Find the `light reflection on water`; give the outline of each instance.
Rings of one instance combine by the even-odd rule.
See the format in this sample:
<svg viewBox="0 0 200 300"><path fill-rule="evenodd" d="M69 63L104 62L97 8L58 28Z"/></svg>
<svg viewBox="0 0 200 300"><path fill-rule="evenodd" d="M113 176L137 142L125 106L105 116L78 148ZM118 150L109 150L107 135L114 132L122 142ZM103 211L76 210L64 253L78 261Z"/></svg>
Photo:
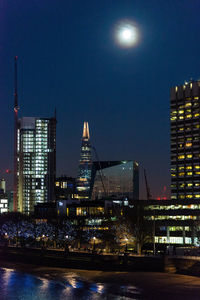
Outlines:
<svg viewBox="0 0 200 300"><path fill-rule="evenodd" d="M116 300L125 299L139 299L140 292L136 287L132 286L119 286L119 284L109 283L111 284L97 283L92 283L86 280L79 278L76 273L67 273L61 281L50 280L23 273L17 271L4 268L0 268L0 300L42 300L71 299L75 300L84 299L96 300L105 299L118 299Z"/></svg>

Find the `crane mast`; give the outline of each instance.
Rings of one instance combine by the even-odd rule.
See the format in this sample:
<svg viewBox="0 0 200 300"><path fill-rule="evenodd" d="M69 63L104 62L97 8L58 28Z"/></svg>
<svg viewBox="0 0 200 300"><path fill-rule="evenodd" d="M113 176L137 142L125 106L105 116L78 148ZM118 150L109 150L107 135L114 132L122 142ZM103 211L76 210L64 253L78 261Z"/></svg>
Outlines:
<svg viewBox="0 0 200 300"><path fill-rule="evenodd" d="M147 200L151 200L152 198L151 191L150 193L150 188L148 184L146 173L146 171L144 168L144 176L145 180L146 190Z"/></svg>

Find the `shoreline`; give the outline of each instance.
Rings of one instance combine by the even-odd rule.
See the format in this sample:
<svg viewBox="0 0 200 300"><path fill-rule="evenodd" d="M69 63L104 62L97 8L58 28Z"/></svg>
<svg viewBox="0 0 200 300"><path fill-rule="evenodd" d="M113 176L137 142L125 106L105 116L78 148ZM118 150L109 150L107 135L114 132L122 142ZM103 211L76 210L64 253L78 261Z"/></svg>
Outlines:
<svg viewBox="0 0 200 300"><path fill-rule="evenodd" d="M186 275L152 272L116 272L93 270L84 270L78 269L50 267L33 265L34 264L14 263L0 259L0 268L12 269L18 272L28 273L30 275L49 280L57 281L63 284L65 284L69 278L78 278L84 281L93 283L114 284L128 286L132 285L141 291L141 299L160 299L161 295L163 299L200 299L200 278Z"/></svg>

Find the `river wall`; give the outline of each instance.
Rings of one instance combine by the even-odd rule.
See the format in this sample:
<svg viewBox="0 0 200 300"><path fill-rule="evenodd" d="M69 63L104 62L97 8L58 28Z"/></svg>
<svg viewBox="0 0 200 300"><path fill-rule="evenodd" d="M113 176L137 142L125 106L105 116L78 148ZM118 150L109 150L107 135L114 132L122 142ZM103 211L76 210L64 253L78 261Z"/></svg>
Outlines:
<svg viewBox="0 0 200 300"><path fill-rule="evenodd" d="M26 248L6 247L0 247L0 261L8 261L14 263L25 263L43 266L80 269L91 270L114 271L127 271L132 272L136 271L157 272L162 272L183 274L187 275L200 276L200 257L167 256L138 256L105 254L103 255L91 253L77 252L67 252L58 250Z"/></svg>

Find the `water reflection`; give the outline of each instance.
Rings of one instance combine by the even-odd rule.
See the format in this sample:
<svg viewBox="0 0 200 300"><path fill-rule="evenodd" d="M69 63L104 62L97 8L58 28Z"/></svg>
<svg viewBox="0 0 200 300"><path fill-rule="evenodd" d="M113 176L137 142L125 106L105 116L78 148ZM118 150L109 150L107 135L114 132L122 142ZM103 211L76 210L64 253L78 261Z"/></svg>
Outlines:
<svg viewBox="0 0 200 300"><path fill-rule="evenodd" d="M0 300L10 300L14 299L27 300L39 300L72 299L76 300L83 299L97 300L102 299L139 299L139 291L133 286L120 286L113 284L93 283L83 279L79 277L74 273L69 273L66 275L59 281L45 279L27 274L23 273L13 270L0 268Z"/></svg>

